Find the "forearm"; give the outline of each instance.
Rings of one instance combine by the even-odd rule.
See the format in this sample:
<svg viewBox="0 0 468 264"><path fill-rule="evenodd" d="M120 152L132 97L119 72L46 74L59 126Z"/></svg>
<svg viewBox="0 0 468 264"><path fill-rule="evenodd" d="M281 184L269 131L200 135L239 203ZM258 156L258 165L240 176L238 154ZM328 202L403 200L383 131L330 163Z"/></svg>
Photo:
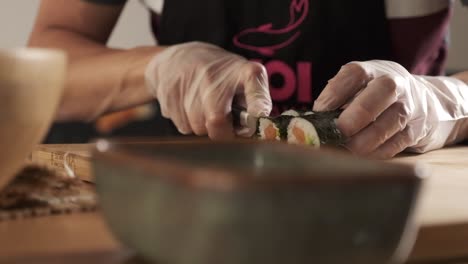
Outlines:
<svg viewBox="0 0 468 264"><path fill-rule="evenodd" d="M31 35L30 46L62 49L66 51L69 57L68 73L66 85L61 105L56 119L60 121L71 120L80 120L89 121L104 113L119 110L147 102L152 99L145 86L144 73L146 65L153 56L162 49L158 47L143 47L127 50L110 49L99 43L77 33L58 28L51 28Z"/></svg>
<svg viewBox="0 0 468 264"><path fill-rule="evenodd" d="M458 73L452 76L453 77L454 77L463 81L468 84L468 71L465 71Z"/></svg>

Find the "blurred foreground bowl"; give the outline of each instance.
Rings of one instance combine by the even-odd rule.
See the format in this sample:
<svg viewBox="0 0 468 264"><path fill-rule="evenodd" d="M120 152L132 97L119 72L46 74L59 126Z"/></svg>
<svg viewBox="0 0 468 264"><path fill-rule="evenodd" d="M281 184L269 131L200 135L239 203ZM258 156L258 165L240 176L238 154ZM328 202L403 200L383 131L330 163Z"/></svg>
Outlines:
<svg viewBox="0 0 468 264"><path fill-rule="evenodd" d="M363 160L341 154L314 150L305 147L280 144L249 142L218 143L186 141L145 144L114 144L108 141L99 141L93 160L99 198L105 217L114 233L126 245L134 249L143 256L158 263L185 264L242 264L327 263L368 264L399 263L405 259L414 242L416 227L413 218L413 211L422 181L421 171L415 167Z"/></svg>
<svg viewBox="0 0 468 264"><path fill-rule="evenodd" d="M0 188L6 185L23 164L25 160L36 144L40 143L51 124L62 95L66 69L66 56L62 51L43 49L30 49L0 50L0 144L1 148L0 157Z"/></svg>

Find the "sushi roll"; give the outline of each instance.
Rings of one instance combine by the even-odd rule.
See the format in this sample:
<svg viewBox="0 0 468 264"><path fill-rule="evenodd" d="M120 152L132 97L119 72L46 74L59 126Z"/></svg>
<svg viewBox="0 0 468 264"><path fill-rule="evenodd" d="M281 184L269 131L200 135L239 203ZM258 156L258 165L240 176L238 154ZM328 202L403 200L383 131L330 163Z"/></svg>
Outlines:
<svg viewBox="0 0 468 264"><path fill-rule="evenodd" d="M282 115L277 117L272 118L268 117L263 117L259 119L257 127L258 126L257 137L264 140L287 140L287 130L290 120L294 117L285 115Z"/></svg>
<svg viewBox="0 0 468 264"><path fill-rule="evenodd" d="M319 148L320 146L325 144L337 146L344 144L344 137L338 129L336 125L336 119L340 113L332 112L316 112L315 114L292 118L288 126L287 133L287 141L290 143L310 145Z"/></svg>

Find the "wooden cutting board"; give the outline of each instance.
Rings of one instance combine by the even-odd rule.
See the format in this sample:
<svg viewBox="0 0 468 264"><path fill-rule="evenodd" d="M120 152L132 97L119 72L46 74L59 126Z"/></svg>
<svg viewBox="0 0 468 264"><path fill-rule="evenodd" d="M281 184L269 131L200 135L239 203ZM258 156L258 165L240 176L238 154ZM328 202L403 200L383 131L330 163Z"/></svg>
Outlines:
<svg viewBox="0 0 468 264"><path fill-rule="evenodd" d="M412 260L457 259L468 258L468 145L438 150L421 155L404 156L393 159L392 162L417 163L424 164L430 171L430 177L427 178L425 183L417 212L417 221L420 223L421 227L415 247L412 254Z"/></svg>
<svg viewBox="0 0 468 264"><path fill-rule="evenodd" d="M406 155L395 158L389 162L408 163L412 164L419 163L424 165L430 172L431 176L426 179L417 211L417 220L421 227L411 258L414 262L443 259L459 259L464 257L468 259L468 146L460 146L435 151L421 155ZM73 157L80 171L77 175L86 180L92 180L90 160L90 151L93 145L88 143L87 145L43 145L38 147L36 151L31 154L32 160L38 160L42 156L42 162L47 162L58 169L63 169L63 155L68 152L68 158ZM59 163L54 156L58 157L62 156Z"/></svg>
<svg viewBox="0 0 468 264"><path fill-rule="evenodd" d="M93 180L91 162L91 150L94 145L92 144L78 144L76 145L40 145L30 154L29 161L38 164L45 165L69 176L77 176L83 180L92 182Z"/></svg>

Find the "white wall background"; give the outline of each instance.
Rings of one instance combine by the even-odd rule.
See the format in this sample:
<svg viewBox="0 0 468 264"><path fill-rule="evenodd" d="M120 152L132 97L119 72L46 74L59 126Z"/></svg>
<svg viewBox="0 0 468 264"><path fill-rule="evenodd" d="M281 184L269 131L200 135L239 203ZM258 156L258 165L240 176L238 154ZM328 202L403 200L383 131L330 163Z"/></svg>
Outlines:
<svg viewBox="0 0 468 264"><path fill-rule="evenodd" d="M39 6L40 0L0 0L0 48L11 48L25 45L35 20L37 10ZM130 0L127 5L111 37L109 44L115 47L120 47L124 48L139 45L155 44L150 31L148 12L138 0Z"/></svg>
<svg viewBox="0 0 468 264"><path fill-rule="evenodd" d="M0 48L11 48L25 45L32 27L40 0L0 0ZM122 16L114 32L111 37L109 45L123 48L150 44L154 43L150 33L148 13L138 0L130 0L126 7ZM468 8L461 7L460 1L456 0L456 5L454 17L452 21L452 32L451 47L449 55L449 69L468 69Z"/></svg>
<svg viewBox="0 0 468 264"><path fill-rule="evenodd" d="M468 7L463 7L460 1L456 0L455 7L454 16L451 22L451 41L449 53L448 64L448 69L468 70Z"/></svg>

